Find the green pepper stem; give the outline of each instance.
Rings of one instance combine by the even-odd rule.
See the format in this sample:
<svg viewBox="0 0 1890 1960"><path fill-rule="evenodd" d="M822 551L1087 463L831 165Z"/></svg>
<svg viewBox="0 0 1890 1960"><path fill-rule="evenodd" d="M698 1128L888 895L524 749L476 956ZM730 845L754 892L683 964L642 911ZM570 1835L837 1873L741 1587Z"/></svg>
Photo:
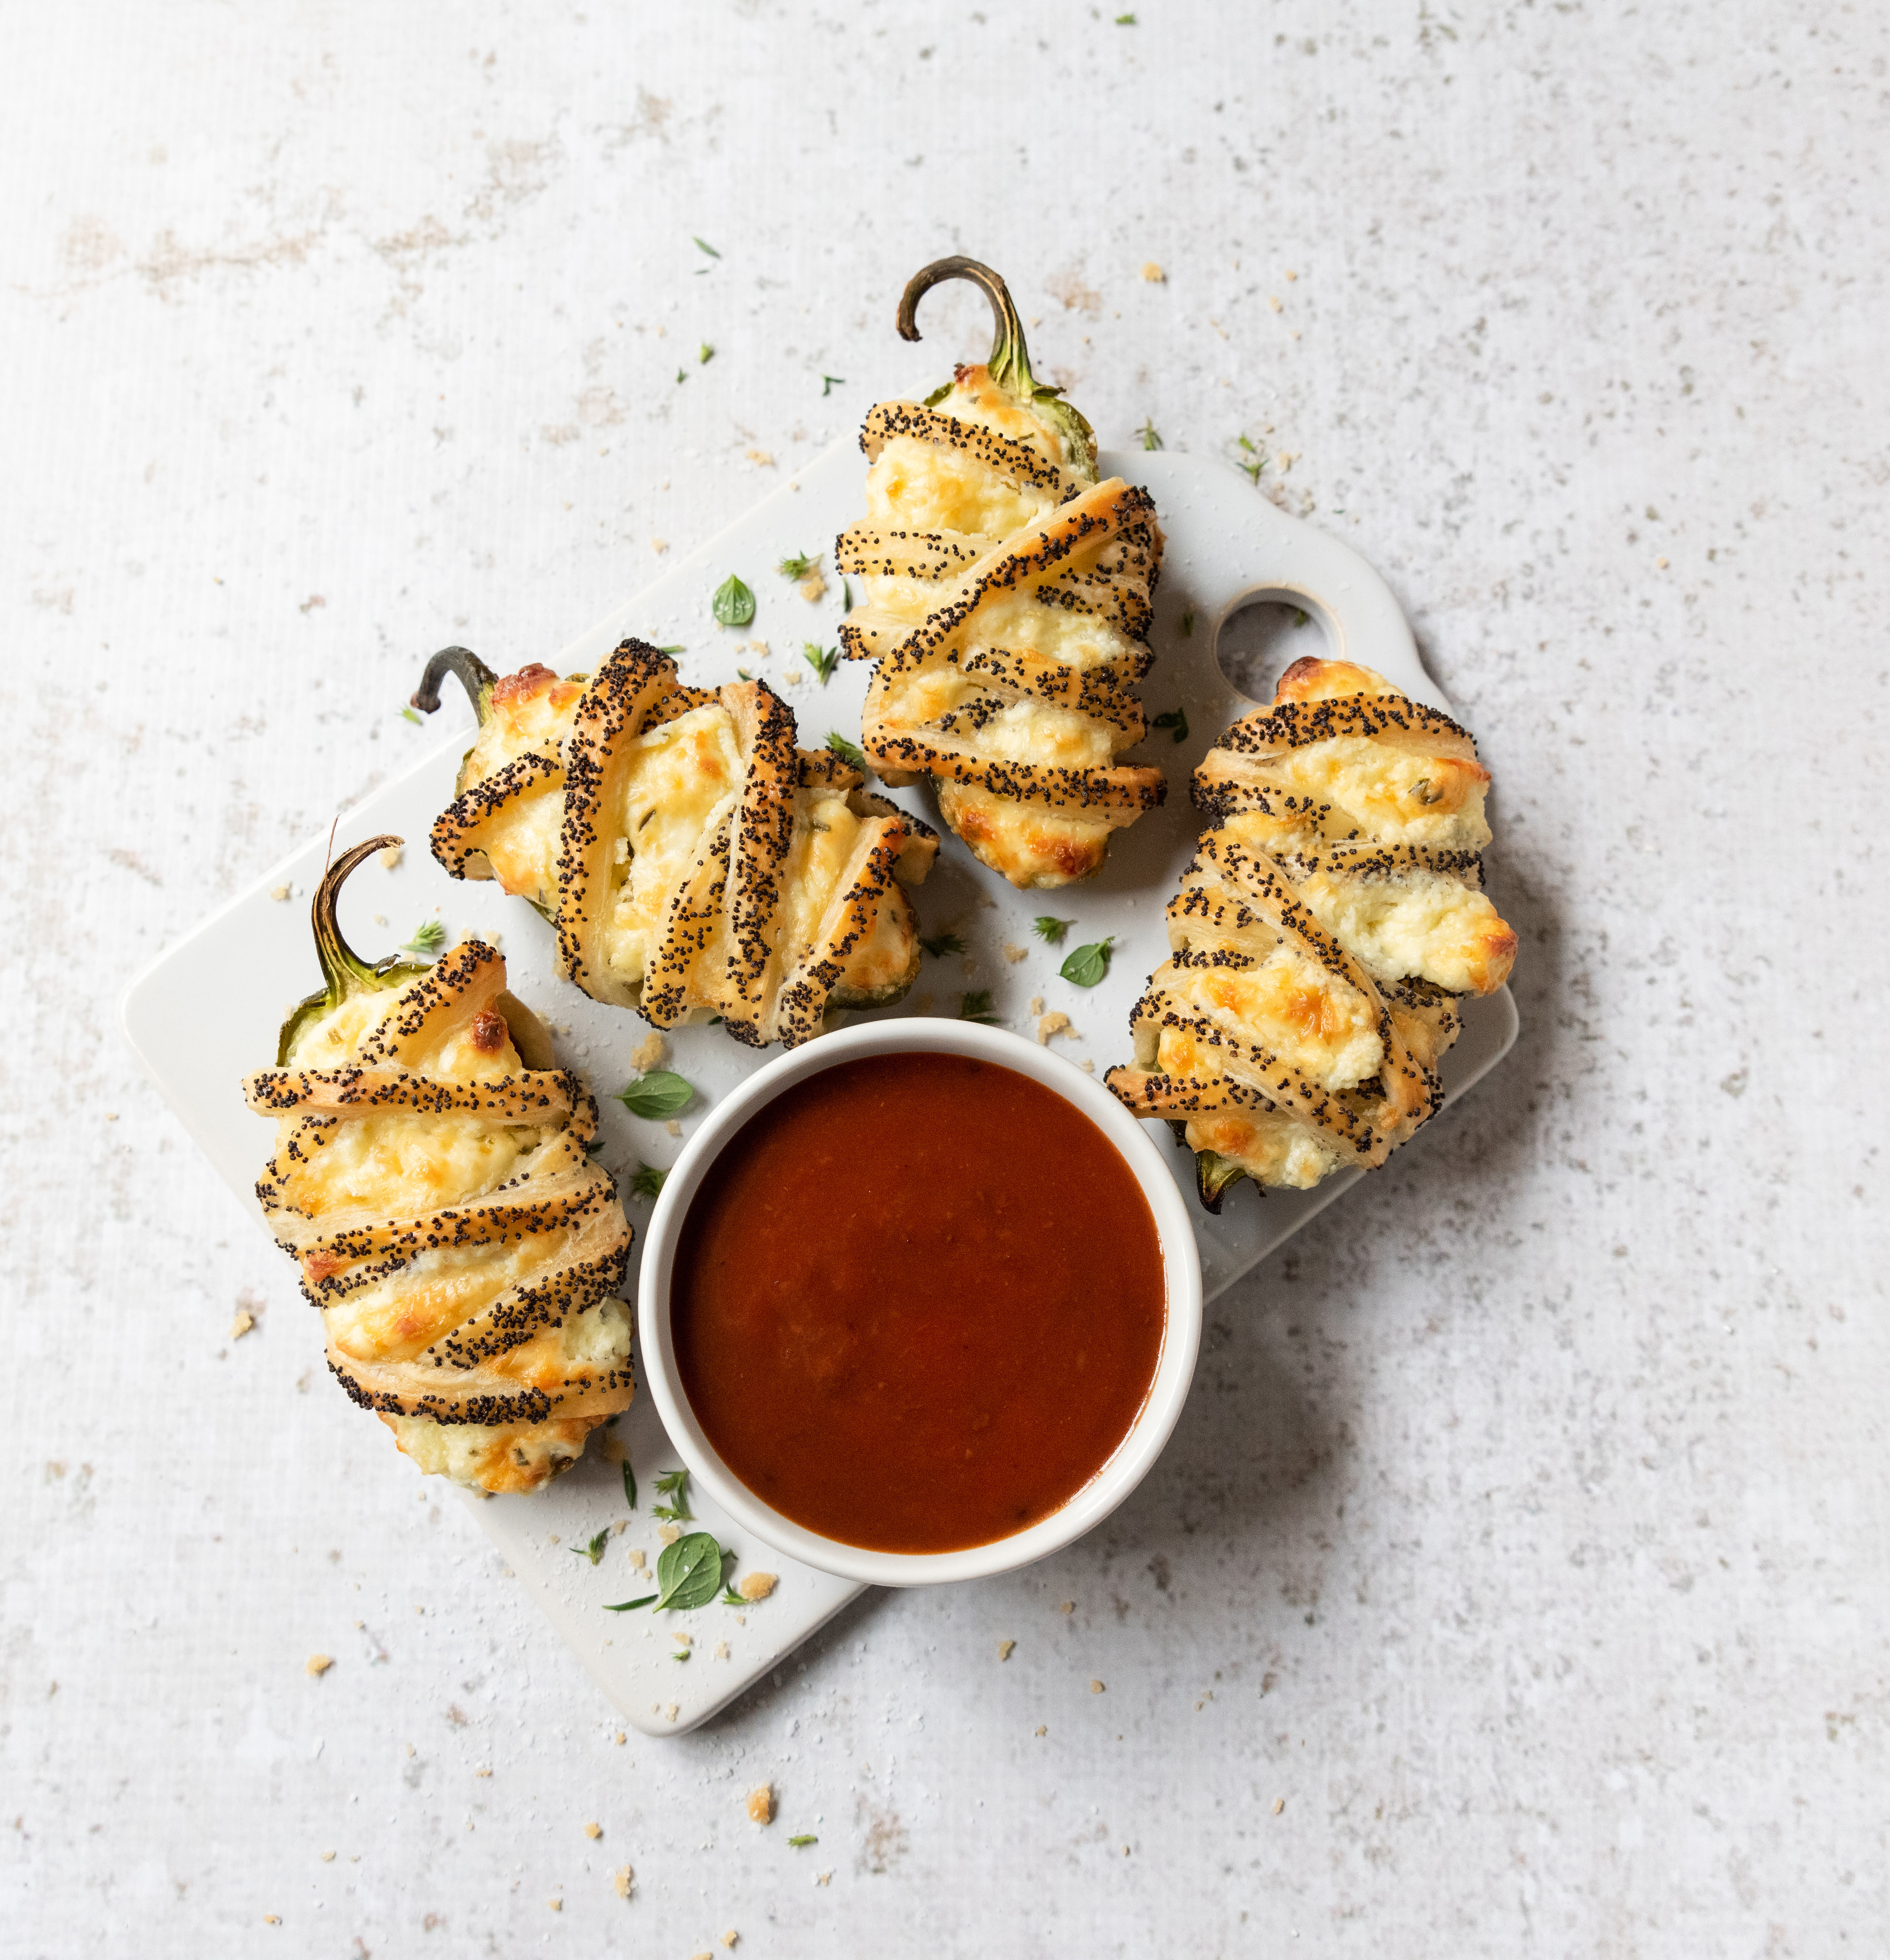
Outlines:
<svg viewBox="0 0 1890 1960"><path fill-rule="evenodd" d="M355 954L346 943L338 924L337 905L341 888L350 874L368 858L383 849L402 845L402 838L383 835L349 848L327 869L318 886L311 909L313 934L329 1004L333 1007L360 989L379 984L376 967Z"/></svg>
<svg viewBox="0 0 1890 1960"><path fill-rule="evenodd" d="M897 317L897 328L902 339L915 342L921 339L915 320L918 301L934 285L955 278L965 278L983 292L992 310L994 326L993 347L986 367L993 380L1055 428L1063 439L1069 464L1080 479L1095 481L1096 447L1093 428L1076 409L1061 399L1061 389L1036 383L1032 372L1023 323L1002 277L981 262L959 255L934 261L912 277L902 293Z"/></svg>
<svg viewBox="0 0 1890 1960"><path fill-rule="evenodd" d="M961 278L975 285L985 296L994 314L994 332L991 353L987 364L994 380L1020 398L1029 400L1036 393L1022 321L1003 278L991 269L966 256L953 256L933 262L912 277L903 291L896 320L902 338L915 343L921 339L915 320L918 301L934 285Z"/></svg>
<svg viewBox="0 0 1890 1960"><path fill-rule="evenodd" d="M426 714L435 712L441 705L441 682L449 673L460 680L481 726L488 719L492 691L498 676L476 655L467 648L455 645L437 651L428 662L419 686L411 698L411 705Z"/></svg>

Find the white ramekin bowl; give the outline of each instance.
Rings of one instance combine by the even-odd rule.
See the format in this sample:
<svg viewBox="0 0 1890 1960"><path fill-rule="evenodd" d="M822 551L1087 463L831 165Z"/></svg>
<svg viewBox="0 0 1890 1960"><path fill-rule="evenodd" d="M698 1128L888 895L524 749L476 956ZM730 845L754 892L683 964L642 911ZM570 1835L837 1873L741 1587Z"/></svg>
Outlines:
<svg viewBox="0 0 1890 1960"><path fill-rule="evenodd" d="M1075 1541L1118 1506L1152 1467L1177 1421L1191 1382L1201 1332L1202 1293L1198 1252L1190 1217L1176 1182L1145 1128L1099 1084L1056 1055L1014 1034L963 1021L920 1017L863 1024L824 1036L768 1061L720 1103L688 1143L664 1184L646 1236L641 1268L639 1334L644 1377L670 1436L694 1476L726 1511L768 1545L813 1567L848 1578L887 1586L912 1586L976 1578L1026 1565ZM983 1545L937 1554L895 1554L857 1547L813 1532L777 1511L742 1482L719 1457L695 1418L677 1372L670 1323L671 1270L682 1227L696 1192L721 1150L759 1109L789 1087L826 1068L865 1057L915 1051L965 1055L1011 1069L1052 1090L1096 1124L1126 1160L1149 1203L1158 1233L1166 1288L1166 1322L1155 1374L1139 1415L1116 1449L1095 1476L1058 1510L1023 1531Z"/></svg>

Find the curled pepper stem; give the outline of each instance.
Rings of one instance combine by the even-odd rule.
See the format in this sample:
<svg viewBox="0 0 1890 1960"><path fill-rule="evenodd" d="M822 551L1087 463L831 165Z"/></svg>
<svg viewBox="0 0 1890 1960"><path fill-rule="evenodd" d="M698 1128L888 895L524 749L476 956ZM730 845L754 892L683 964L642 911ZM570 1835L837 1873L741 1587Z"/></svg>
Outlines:
<svg viewBox="0 0 1890 1960"><path fill-rule="evenodd" d="M1069 459L1079 476L1094 482L1096 467L1096 447L1093 428L1077 409L1061 399L1061 389L1037 383L1032 372L1023 323L1004 282L992 269L967 256L953 256L934 261L911 278L903 291L897 315L897 330L905 341L917 342L921 339L915 320L918 301L934 285L961 278L978 287L991 305L994 320L994 342L987 367L992 380L1055 427L1063 438Z"/></svg>
<svg viewBox="0 0 1890 1960"><path fill-rule="evenodd" d="M420 685L411 698L411 706L430 715L441 706L441 682L450 673L460 680L482 726L488 717L492 692L498 676L474 652L456 644L437 651L427 663Z"/></svg>
<svg viewBox="0 0 1890 1960"><path fill-rule="evenodd" d="M369 856L405 841L393 835L382 835L351 848L327 867L317 889L311 908L311 923L324 986L292 1008L279 1032L277 1066L288 1067L298 1042L306 1030L357 994L396 986L428 970L425 966L402 961L398 953L391 953L377 964L363 960L347 943L338 923L337 904L341 889L350 874Z"/></svg>
<svg viewBox="0 0 1890 1960"><path fill-rule="evenodd" d="M352 847L329 867L317 888L311 909L313 931L330 1006L336 1006L357 991L380 984L377 968L355 953L347 943L339 925L337 907L341 888L352 873L368 858L383 849L401 845L404 839L386 834Z"/></svg>
<svg viewBox="0 0 1890 1960"><path fill-rule="evenodd" d="M987 364L994 380L1022 399L1030 399L1037 393L1022 321L1004 280L991 268L968 257L955 255L932 262L911 278L902 293L897 318L898 329L903 339L916 343L922 339L915 322L918 302L934 285L961 278L975 285L985 295L992 310L994 326L993 348Z"/></svg>

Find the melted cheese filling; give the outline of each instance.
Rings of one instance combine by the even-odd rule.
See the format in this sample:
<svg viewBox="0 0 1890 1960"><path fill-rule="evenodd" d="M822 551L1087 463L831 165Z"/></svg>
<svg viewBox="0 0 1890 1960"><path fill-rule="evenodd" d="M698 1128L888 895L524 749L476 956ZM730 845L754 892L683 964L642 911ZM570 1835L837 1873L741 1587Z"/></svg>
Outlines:
<svg viewBox="0 0 1890 1960"><path fill-rule="evenodd" d="M1340 737L1312 743L1272 760L1266 774L1291 792L1331 803L1357 826L1382 842L1406 843L1439 849L1481 851L1491 839L1483 810L1488 774L1475 762L1393 751L1367 737Z"/></svg>
<svg viewBox="0 0 1890 1960"><path fill-rule="evenodd" d="M1251 967L1172 969L1167 985L1178 997L1297 1069L1323 1090L1338 1090L1378 1075L1384 1056L1375 1012L1361 994L1297 949L1282 943Z"/></svg>

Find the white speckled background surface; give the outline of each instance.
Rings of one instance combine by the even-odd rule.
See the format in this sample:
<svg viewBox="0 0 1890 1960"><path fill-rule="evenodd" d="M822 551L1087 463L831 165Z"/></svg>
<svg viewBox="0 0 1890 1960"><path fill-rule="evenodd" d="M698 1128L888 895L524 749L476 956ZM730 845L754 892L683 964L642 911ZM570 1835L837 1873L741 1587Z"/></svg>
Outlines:
<svg viewBox="0 0 1890 1960"><path fill-rule="evenodd" d="M1134 27L1087 7L178 5L14 9L0 131L4 724L19 813L0 896L8 1429L0 1567L0 1949L9 1955L700 1953L733 1928L743 1954L1818 1955L1885 1950L1890 1561L1882 1206L1883 881L1871 818L1885 756L1888 15L1868 5L1138 5ZM890 330L905 274L954 249L996 262L1040 323L1032 348L1115 442L1151 416L1172 447L1265 447L1265 492L1344 531L1389 578L1497 774L1492 889L1522 934L1522 1045L1499 1078L1218 1305L1191 1407L1159 1471L1094 1538L1009 1582L869 1601L717 1725L673 1743L629 1741L477 1534L328 1388L288 1276L127 1064L111 1004L134 969L403 759L415 657L451 637L506 661L539 657L727 520L782 469L985 339L972 294L936 294L917 349ZM757 1831L741 1796L775 1781L781 1820Z"/></svg>

